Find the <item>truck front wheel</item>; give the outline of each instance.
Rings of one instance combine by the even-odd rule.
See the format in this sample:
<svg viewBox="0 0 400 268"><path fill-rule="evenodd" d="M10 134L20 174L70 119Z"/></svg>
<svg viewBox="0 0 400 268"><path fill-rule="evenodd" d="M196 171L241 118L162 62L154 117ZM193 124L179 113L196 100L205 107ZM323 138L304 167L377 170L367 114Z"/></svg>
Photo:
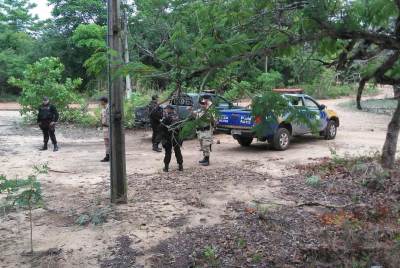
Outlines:
<svg viewBox="0 0 400 268"><path fill-rule="evenodd" d="M281 151L285 150L289 147L291 136L291 135L288 129L284 128L279 128L276 132L273 138L273 146L275 150L279 150Z"/></svg>
<svg viewBox="0 0 400 268"><path fill-rule="evenodd" d="M253 139L254 138L250 137L237 136L236 139L241 146L245 146L246 147L250 146L253 140Z"/></svg>

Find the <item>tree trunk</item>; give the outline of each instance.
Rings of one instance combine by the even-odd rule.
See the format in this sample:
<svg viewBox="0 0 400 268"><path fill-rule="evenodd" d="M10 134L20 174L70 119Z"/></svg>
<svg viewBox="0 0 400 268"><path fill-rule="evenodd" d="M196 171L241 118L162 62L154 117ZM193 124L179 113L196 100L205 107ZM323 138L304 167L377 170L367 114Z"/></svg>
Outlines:
<svg viewBox="0 0 400 268"><path fill-rule="evenodd" d="M382 166L386 168L394 168L395 163L395 159L397 147L397 143L399 135L400 129L400 98L397 98L398 103L395 111L389 124L386 137L385 143L383 147L382 156ZM395 96L398 91L398 87L396 91L395 89Z"/></svg>
<svg viewBox="0 0 400 268"><path fill-rule="evenodd" d="M364 78L359 82L359 86L357 92L357 99L356 97L357 105L357 109L362 110L361 103L361 99L364 88L367 81L368 80Z"/></svg>

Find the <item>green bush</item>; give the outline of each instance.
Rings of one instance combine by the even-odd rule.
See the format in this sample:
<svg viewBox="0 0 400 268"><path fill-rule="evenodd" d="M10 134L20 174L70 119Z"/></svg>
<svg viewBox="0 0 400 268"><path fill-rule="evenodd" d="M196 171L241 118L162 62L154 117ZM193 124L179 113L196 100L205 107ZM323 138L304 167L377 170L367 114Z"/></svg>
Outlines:
<svg viewBox="0 0 400 268"><path fill-rule="evenodd" d="M35 115L39 106L41 105L43 97L48 96L53 104L56 106L61 115L68 110L68 106L73 103L76 103L81 101L75 92L75 89L81 85L81 79L77 79L73 80L69 78L63 79L64 66L58 58L46 57L39 60L32 65L28 65L22 79L17 79L13 77L9 78L9 83L14 86L21 88L22 92L19 101L22 107L21 114L24 115L31 113Z"/></svg>
<svg viewBox="0 0 400 268"><path fill-rule="evenodd" d="M261 75L257 77L256 81L258 85L259 88L263 91L267 90L271 90L275 88L282 87L283 85L283 79L282 74L276 71L269 71L271 72L261 74Z"/></svg>
<svg viewBox="0 0 400 268"><path fill-rule="evenodd" d="M283 86L283 80L282 75L276 71L272 71L268 73L264 73L260 75L252 82L246 81L236 82L232 82L231 88L224 93L224 97L229 100L233 101L247 96L250 97L256 93L262 93L273 89L279 87Z"/></svg>
<svg viewBox="0 0 400 268"><path fill-rule="evenodd" d="M133 128L134 126L135 115L134 112L136 108L142 106L147 105L150 101L151 98L150 95L141 93L139 92L134 92L129 99L126 99L124 105L124 124L126 128Z"/></svg>
<svg viewBox="0 0 400 268"><path fill-rule="evenodd" d="M246 81L241 81L240 83L236 82L235 81L232 85L232 88L228 90L224 93L224 97L227 99L232 101L235 100L242 98L247 95L250 95L253 90L252 89L252 85L250 82Z"/></svg>
<svg viewBox="0 0 400 268"><path fill-rule="evenodd" d="M358 86L357 84L345 83L340 83L336 81L336 74L334 70L330 69L326 69L310 84L300 85L299 87L304 89L305 93L319 99L336 98L344 96L348 96L356 94ZM365 87L364 92L366 94L375 94L379 91L374 85L369 84Z"/></svg>
<svg viewBox="0 0 400 268"><path fill-rule="evenodd" d="M65 111L61 114L60 121L65 122L69 122L74 123L81 126L88 127L92 127L99 126L100 122L100 112L97 112L97 109L93 114L89 112L83 111L79 109L70 109Z"/></svg>

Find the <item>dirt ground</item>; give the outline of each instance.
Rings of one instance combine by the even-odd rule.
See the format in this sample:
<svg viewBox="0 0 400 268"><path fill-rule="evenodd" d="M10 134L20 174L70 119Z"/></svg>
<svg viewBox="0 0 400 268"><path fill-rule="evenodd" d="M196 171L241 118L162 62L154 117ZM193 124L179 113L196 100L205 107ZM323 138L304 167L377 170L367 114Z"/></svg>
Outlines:
<svg viewBox="0 0 400 268"><path fill-rule="evenodd" d="M0 103L0 173L10 178L28 176L35 164L48 163L50 174L41 176L45 207L34 210L34 250L45 254L31 258L20 254L29 249L29 229L26 212L14 212L0 217L0 267L188 267L175 262L169 265L157 261L164 250L155 250L183 232L195 228L209 228L222 224L231 224L237 213L232 204L252 202L262 200L284 205L289 202L281 196L279 189L284 182L283 178L297 174L296 165L311 163L318 158L330 156L332 148L340 155L351 154L355 155L380 150L383 145L386 130L390 117L347 109L339 105L349 99L320 101L338 112L341 123L336 140L326 141L320 138L310 137L295 138L289 149L283 152L271 151L265 143L256 143L248 148L241 147L234 139L226 135L217 135L214 140L220 143L213 145L210 167L199 167L197 161L202 157L196 140L186 141L183 146L184 172L178 172L176 164L172 162L171 173L162 173L163 154L151 151L150 131L140 130L126 131L126 150L128 182L128 204L116 206L109 204L109 166L98 161L104 157L102 134L100 130L58 126L57 135L61 151L55 153L51 151L42 152L38 150L42 143L41 133L37 126L29 127L22 125L18 112L11 109L12 105ZM83 215L103 215L105 222L97 225L93 224L79 225L76 221ZM390 90L384 90L381 95L390 95Z"/></svg>

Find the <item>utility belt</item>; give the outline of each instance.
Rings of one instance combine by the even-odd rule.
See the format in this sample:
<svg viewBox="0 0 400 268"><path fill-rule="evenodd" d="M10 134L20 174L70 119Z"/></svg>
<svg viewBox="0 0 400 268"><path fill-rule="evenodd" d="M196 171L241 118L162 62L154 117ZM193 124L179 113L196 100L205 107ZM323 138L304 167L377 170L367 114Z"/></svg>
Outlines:
<svg viewBox="0 0 400 268"><path fill-rule="evenodd" d="M209 131L211 129L210 126L205 126L207 127L200 127L195 130L199 131Z"/></svg>

